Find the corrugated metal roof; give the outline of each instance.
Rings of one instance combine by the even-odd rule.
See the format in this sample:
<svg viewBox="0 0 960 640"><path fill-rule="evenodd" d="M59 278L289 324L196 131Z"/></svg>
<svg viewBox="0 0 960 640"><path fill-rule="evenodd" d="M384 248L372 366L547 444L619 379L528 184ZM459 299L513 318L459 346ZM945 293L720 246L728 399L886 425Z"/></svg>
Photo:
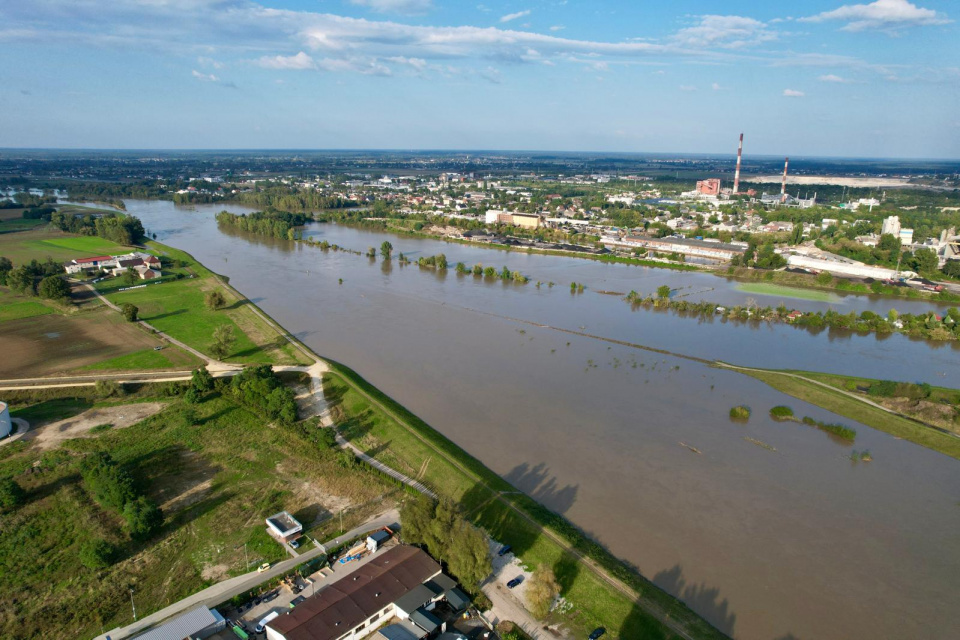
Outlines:
<svg viewBox="0 0 960 640"><path fill-rule="evenodd" d="M218 619L206 606L201 606L141 635L135 637L136 640L183 640L223 620L222 616Z"/></svg>

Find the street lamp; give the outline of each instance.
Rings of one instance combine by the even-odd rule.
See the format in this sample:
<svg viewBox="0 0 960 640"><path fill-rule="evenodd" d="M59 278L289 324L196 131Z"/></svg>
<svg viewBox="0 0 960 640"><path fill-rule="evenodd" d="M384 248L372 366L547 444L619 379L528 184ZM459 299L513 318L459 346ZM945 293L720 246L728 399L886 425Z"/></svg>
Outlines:
<svg viewBox="0 0 960 640"><path fill-rule="evenodd" d="M131 586L129 589L129 591L131 599L131 604L133 613L134 621L137 621L137 615L133 596L134 590Z"/></svg>

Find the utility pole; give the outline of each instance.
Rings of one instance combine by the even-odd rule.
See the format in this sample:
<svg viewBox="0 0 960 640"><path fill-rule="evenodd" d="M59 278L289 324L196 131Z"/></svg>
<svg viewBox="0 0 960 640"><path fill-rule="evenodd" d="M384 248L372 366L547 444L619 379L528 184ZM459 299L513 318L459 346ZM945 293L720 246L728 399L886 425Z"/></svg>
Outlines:
<svg viewBox="0 0 960 640"><path fill-rule="evenodd" d="M137 619L137 615L133 596L134 591L132 587L129 590L130 595L131 599L131 603L133 614L134 620L136 623Z"/></svg>
<svg viewBox="0 0 960 640"><path fill-rule="evenodd" d="M245 566L244 569L245 573L248 569L249 565L247 553L247 543L244 543Z"/></svg>
<svg viewBox="0 0 960 640"><path fill-rule="evenodd" d="M340 514L340 530L342 535L344 531L343 526L342 513L343 515L343 510L341 507Z"/></svg>

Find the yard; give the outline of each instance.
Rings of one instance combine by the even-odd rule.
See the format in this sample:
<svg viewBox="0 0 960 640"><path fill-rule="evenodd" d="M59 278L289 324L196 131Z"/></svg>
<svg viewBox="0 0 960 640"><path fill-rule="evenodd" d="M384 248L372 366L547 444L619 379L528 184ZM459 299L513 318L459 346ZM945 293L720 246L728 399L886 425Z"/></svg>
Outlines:
<svg viewBox="0 0 960 640"><path fill-rule="evenodd" d="M134 249L94 236L78 236L47 227L13 233L0 234L0 255L9 258L16 266L34 259L42 261L49 257L58 262L65 262L74 258L78 258L127 253Z"/></svg>
<svg viewBox="0 0 960 640"><path fill-rule="evenodd" d="M265 533L264 517L283 509L299 515L323 514L323 524L335 529L336 510L346 507L345 524L358 512L393 505L400 490L367 469L305 437L296 427L273 426L213 391L196 405L170 395L176 384L145 385L129 397L104 400L91 396L93 389L78 392L50 391L14 394L10 399L14 413L47 423L101 407L103 419L136 407L156 411L155 401L166 403L166 408L135 424L85 430L75 439L54 439L58 447L42 452L38 445L52 442L45 437L0 446L0 477L13 477L27 492L27 502L15 512L1 516L5 534L0 537L0 629L17 628L19 638L91 637L100 631L131 622L130 587L140 616L152 612L206 586L263 562L282 559L286 552ZM77 472L78 458L91 451L108 451L163 510L165 519L160 533L143 544L131 541L122 528L120 517L94 503ZM106 569L87 569L77 557L85 541L103 538L119 547L119 559Z"/></svg>

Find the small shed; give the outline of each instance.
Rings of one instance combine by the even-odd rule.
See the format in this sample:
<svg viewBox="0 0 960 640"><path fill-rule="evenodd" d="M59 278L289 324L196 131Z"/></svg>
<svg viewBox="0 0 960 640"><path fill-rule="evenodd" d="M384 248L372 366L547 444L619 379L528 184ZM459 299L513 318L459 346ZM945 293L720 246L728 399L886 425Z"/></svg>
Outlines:
<svg viewBox="0 0 960 640"><path fill-rule="evenodd" d="M418 609L411 614L410 621L427 632L428 635L433 633L443 625L442 621L431 613L423 609Z"/></svg>
<svg viewBox="0 0 960 640"><path fill-rule="evenodd" d="M387 541L391 538L391 534L387 530L381 529L370 534L366 539L366 546L369 552L375 552Z"/></svg>
<svg viewBox="0 0 960 640"><path fill-rule="evenodd" d="M301 537L302 525L292 515L285 511L283 511L266 518L267 529L271 536L272 536L284 544Z"/></svg>

